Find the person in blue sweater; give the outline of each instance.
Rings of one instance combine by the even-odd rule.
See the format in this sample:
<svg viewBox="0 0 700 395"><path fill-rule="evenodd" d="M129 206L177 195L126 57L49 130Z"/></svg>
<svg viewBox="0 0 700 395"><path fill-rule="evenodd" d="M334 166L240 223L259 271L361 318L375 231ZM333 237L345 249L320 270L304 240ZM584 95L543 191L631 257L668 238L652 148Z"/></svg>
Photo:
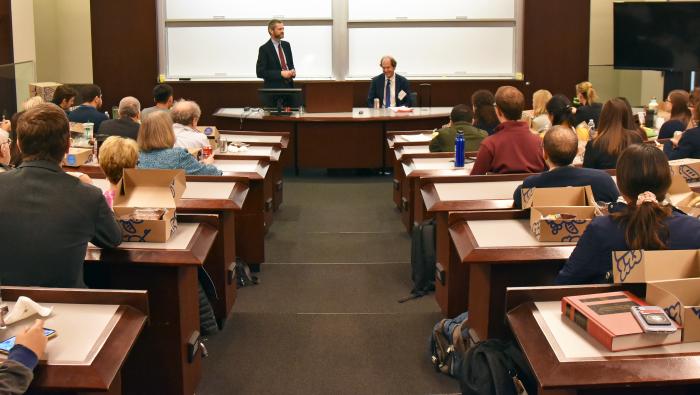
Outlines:
<svg viewBox="0 0 700 395"><path fill-rule="evenodd" d="M671 175L668 161L663 153L655 147L647 144L630 145L621 155L617 164L617 179L619 188L625 203L611 210L612 214L595 218L586 229L570 257L554 280L557 285L572 284L588 284L608 281L607 273L612 270L612 252L628 250L659 250L696 249L700 248L700 220L676 210L663 202L671 184Z"/></svg>
<svg viewBox="0 0 700 395"><path fill-rule="evenodd" d="M663 149L669 160L672 160L688 158L700 159L700 127L695 127L686 131L679 136L675 136L664 143Z"/></svg>
<svg viewBox="0 0 700 395"><path fill-rule="evenodd" d="M16 336L15 344L10 351L6 361L0 364L0 394L22 394L26 392L33 378L33 370L38 363L39 358L43 356L47 343L47 338L44 336L43 329L44 320L37 319L32 326L26 329L21 333Z"/></svg>
<svg viewBox="0 0 700 395"><path fill-rule="evenodd" d="M515 190L513 197L515 208L522 208L521 195L522 188L532 188L576 186L585 186L590 185L596 201L609 202L615 202L619 196L619 191L612 177L606 172L598 169L580 168L571 165L577 153L578 147L578 137L570 127L558 125L553 127L546 132L543 142L544 148L544 157L549 169L549 171L530 176Z"/></svg>
<svg viewBox="0 0 700 395"><path fill-rule="evenodd" d="M173 128L173 122L169 113L165 112L157 112L144 119L139 132L137 142L141 151L137 168L179 169L183 169L187 175L222 175L222 171L212 164L214 159L213 155L199 162L185 148L173 148L176 140Z"/></svg>

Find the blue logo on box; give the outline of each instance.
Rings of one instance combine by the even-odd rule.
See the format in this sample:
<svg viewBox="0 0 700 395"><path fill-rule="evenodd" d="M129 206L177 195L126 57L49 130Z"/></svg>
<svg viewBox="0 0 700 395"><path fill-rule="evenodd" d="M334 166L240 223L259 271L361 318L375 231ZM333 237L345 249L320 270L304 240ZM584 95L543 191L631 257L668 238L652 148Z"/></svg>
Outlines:
<svg viewBox="0 0 700 395"><path fill-rule="evenodd" d="M211 135L213 131L214 130L210 127L206 127L204 130L205 135Z"/></svg>
<svg viewBox="0 0 700 395"><path fill-rule="evenodd" d="M66 160L68 165L72 166L76 164L76 159L74 154L68 154Z"/></svg>

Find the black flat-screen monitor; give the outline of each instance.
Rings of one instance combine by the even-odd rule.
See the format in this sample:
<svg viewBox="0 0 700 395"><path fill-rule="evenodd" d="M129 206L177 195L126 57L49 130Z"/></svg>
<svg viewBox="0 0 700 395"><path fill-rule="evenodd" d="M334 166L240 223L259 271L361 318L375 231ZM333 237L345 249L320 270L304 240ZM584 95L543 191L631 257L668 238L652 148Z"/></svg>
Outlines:
<svg viewBox="0 0 700 395"><path fill-rule="evenodd" d="M262 88L257 91L264 110L279 114L286 114L292 111L296 111L303 105L302 88Z"/></svg>
<svg viewBox="0 0 700 395"><path fill-rule="evenodd" d="M623 3L614 3L614 68L620 69L662 70L675 71L692 71L700 68L700 35L697 30L700 25L700 2L625 2Z"/></svg>

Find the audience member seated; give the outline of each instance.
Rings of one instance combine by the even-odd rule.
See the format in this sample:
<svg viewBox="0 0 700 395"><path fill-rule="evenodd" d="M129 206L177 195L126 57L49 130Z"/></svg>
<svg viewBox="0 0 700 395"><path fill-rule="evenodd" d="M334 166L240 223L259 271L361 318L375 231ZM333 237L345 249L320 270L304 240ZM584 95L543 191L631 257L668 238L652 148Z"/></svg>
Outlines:
<svg viewBox="0 0 700 395"><path fill-rule="evenodd" d="M520 121L525 102L523 94L516 88L511 86L504 86L499 88L495 95L496 111L500 124L495 130L493 134L482 141L471 175L482 175L488 173L537 173L546 169L542 148L542 140L536 135L531 133L527 123Z"/></svg>
<svg viewBox="0 0 700 395"><path fill-rule="evenodd" d="M48 341L44 333L44 321L40 319L36 319L33 325L20 334L16 336L15 344L11 349L7 357L6 361L0 364L0 394L22 394L26 392L33 378L33 370L38 363L39 358L43 356Z"/></svg>
<svg viewBox="0 0 700 395"><path fill-rule="evenodd" d="M100 127L99 134L113 136L118 136L130 138L136 141L140 125L139 123L141 115L140 106L140 102L134 97L129 96L122 99L119 104L119 111L118 109L119 118L105 120Z"/></svg>
<svg viewBox="0 0 700 395"><path fill-rule="evenodd" d="M137 142L140 150L140 154L138 168L184 169L187 175L222 175L221 171L212 164L214 160L213 155L199 162L186 149L174 146L176 140L173 128L173 123L170 114L166 112L157 112L148 116L142 123Z"/></svg>
<svg viewBox="0 0 700 395"><path fill-rule="evenodd" d="M10 165L11 158L10 149L11 141L9 137L0 136L0 172L2 172L13 169Z"/></svg>
<svg viewBox="0 0 700 395"><path fill-rule="evenodd" d="M575 117L574 127L578 125L582 122L587 123L592 119L597 128L599 125L599 120L602 109L602 104L597 102L597 94L591 83L587 81L576 84L577 99L578 98L580 105L576 110Z"/></svg>
<svg viewBox="0 0 700 395"><path fill-rule="evenodd" d="M9 135L11 131L12 125L10 120L4 119L0 122L0 137L10 138L9 137Z"/></svg>
<svg viewBox="0 0 700 395"><path fill-rule="evenodd" d="M430 143L429 148L431 152L455 152L455 138L458 131L462 131L464 135L465 145L465 151L477 151L483 139L488 136L487 132L478 129L472 125L472 114L470 106L460 104L452 108L450 115L450 121L448 125L438 130L437 133Z"/></svg>
<svg viewBox="0 0 700 395"><path fill-rule="evenodd" d="M495 128L500 124L494 108L495 97L490 91L481 89L483 90L478 90L472 94L471 99L472 107L474 115L473 123L476 128L486 131L491 136L494 132Z"/></svg>
<svg viewBox="0 0 700 395"><path fill-rule="evenodd" d="M515 208L522 208L521 188L537 188L575 186L591 186L596 201L609 202L616 202L620 195L615 182L609 174L601 170L573 167L572 163L577 153L578 147L578 140L576 135L570 128L562 126L554 126L545 134L543 142L544 148L544 157L549 167L549 171L530 176L524 180L522 185L517 188L513 196Z"/></svg>
<svg viewBox="0 0 700 395"><path fill-rule="evenodd" d="M370 108L374 107L374 100L379 99L382 108L397 107L402 106L411 107L415 103L412 104L410 83L407 78L394 72L398 62L391 56L386 55L380 59L380 66L382 73L372 78L368 92L367 101L367 106Z"/></svg>
<svg viewBox="0 0 700 395"><path fill-rule="evenodd" d="M627 98L623 97L619 97L615 98L624 102L628 113L627 117L628 123L625 127L626 129L635 131L640 137L642 141L648 141L648 137L646 131L641 125L640 121L638 116L634 114L630 103Z"/></svg>
<svg viewBox="0 0 700 395"><path fill-rule="evenodd" d="M153 96L155 104L154 106L143 109L141 115L142 119L154 112L161 111L168 112L173 105L174 99L174 94L173 89L170 85L166 84L158 84L153 89Z"/></svg>
<svg viewBox="0 0 700 395"><path fill-rule="evenodd" d="M530 122L530 128L537 133L541 133L549 129L552 125L551 120L546 107L548 102L552 98L552 94L547 90L538 90L533 95L533 110Z"/></svg>
<svg viewBox="0 0 700 395"><path fill-rule="evenodd" d="M689 101L689 106L695 108L700 104L700 87L696 86L690 94Z"/></svg>
<svg viewBox="0 0 700 395"><path fill-rule="evenodd" d="M80 91L83 102L82 104L68 114L68 117L71 122L86 123L90 122L94 124L93 132L99 132L101 123L106 120L109 119L107 115L98 111L102 105L102 93L100 87L96 85L86 85Z"/></svg>
<svg viewBox="0 0 700 395"><path fill-rule="evenodd" d="M700 221L696 218L682 213L665 204L664 200L671 184L671 175L668 161L661 151L652 145L640 144L630 146L621 154L617 168L617 181L624 203L614 209L612 214L595 218L587 227L569 259L555 280L555 284L585 284L606 282L606 273L612 269L612 252L628 250L696 249L700 248Z"/></svg>
<svg viewBox="0 0 700 395"><path fill-rule="evenodd" d="M61 85L56 88L52 100L52 102L62 108L67 114L70 112L70 108L74 106L75 98L77 95L77 91L71 87L67 85Z"/></svg>
<svg viewBox="0 0 700 395"><path fill-rule="evenodd" d="M125 138L118 136L110 136L105 140L100 148L99 155L99 163L107 178L110 183L110 189L104 192L105 199L110 207L112 207L114 198L117 192L117 185L122 178L123 170L129 168L136 168L139 158L139 148L136 142L129 138Z"/></svg>
<svg viewBox="0 0 700 395"><path fill-rule="evenodd" d="M199 149L205 146L210 146L209 140L205 134L196 129L197 124L201 114L200 108L196 102L192 101L180 100L174 104L170 112L172 118L174 123L173 127L176 139L175 146L190 150Z"/></svg>
<svg viewBox="0 0 700 395"><path fill-rule="evenodd" d="M9 165L14 168L20 165L22 161L22 155L17 146L17 132L16 128L18 123L19 117L25 112L24 111L13 114L10 121L11 125L11 129L9 133L10 145L10 161Z"/></svg>
<svg viewBox="0 0 700 395"><path fill-rule="evenodd" d="M39 96L33 96L22 103L22 109L25 111L37 105L44 103L43 97Z"/></svg>
<svg viewBox="0 0 700 395"><path fill-rule="evenodd" d="M99 189L84 183L64 172L60 165L70 146L69 124L64 111L53 104L40 104L24 112L18 121L17 130L18 146L23 154L23 163L14 170L0 174L0 217L7 226L0 227L0 248L3 252L3 258L0 262L0 279L4 285L80 288L85 286L83 282L83 267L88 241L103 249L113 247L121 243L121 230Z"/></svg>
<svg viewBox="0 0 700 395"><path fill-rule="evenodd" d="M565 96L561 94L555 94L547 103L546 108L550 122L551 122L552 126L563 126L574 130L574 110L569 99ZM579 140L583 137L588 141L588 133L586 132L585 136L578 136Z"/></svg>
<svg viewBox="0 0 700 395"><path fill-rule="evenodd" d="M683 90L672 90L665 101L670 104L670 118L660 127L658 138L672 138L675 131L684 131L687 129L691 116L691 112L689 108L689 93Z"/></svg>
<svg viewBox="0 0 700 395"><path fill-rule="evenodd" d="M612 169L616 167L617 159L622 151L630 145L643 143L637 131L627 129L626 126L630 124L629 115L624 101L615 98L606 102L601 113L600 120L600 124L597 134L594 139L587 143L584 155L583 166L588 168L607 169Z"/></svg>
<svg viewBox="0 0 700 395"><path fill-rule="evenodd" d="M687 130L680 135L673 137L664 143L663 150L669 160L681 159L686 158L700 159L700 127L695 126ZM694 115L694 119L691 121L691 125L697 125L700 117L700 113L696 112Z"/></svg>

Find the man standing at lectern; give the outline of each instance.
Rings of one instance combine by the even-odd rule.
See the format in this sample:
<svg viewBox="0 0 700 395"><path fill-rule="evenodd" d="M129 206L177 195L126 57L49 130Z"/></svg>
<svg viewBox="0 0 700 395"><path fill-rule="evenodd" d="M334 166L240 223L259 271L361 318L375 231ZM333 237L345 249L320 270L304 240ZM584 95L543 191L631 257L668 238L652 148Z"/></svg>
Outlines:
<svg viewBox="0 0 700 395"><path fill-rule="evenodd" d="M284 38L284 25L282 21L273 18L268 24L268 32L271 39L261 46L260 45L256 68L257 77L264 79L264 88L293 88L293 80L296 76L290 43L281 40Z"/></svg>
<svg viewBox="0 0 700 395"><path fill-rule="evenodd" d="M367 100L367 106L371 108L374 106L374 99L379 99L382 108L387 108L397 106L405 106L409 107L412 105L410 93L410 86L408 80L404 77L395 73L397 62L392 56L383 56L379 63L384 73L372 78Z"/></svg>

